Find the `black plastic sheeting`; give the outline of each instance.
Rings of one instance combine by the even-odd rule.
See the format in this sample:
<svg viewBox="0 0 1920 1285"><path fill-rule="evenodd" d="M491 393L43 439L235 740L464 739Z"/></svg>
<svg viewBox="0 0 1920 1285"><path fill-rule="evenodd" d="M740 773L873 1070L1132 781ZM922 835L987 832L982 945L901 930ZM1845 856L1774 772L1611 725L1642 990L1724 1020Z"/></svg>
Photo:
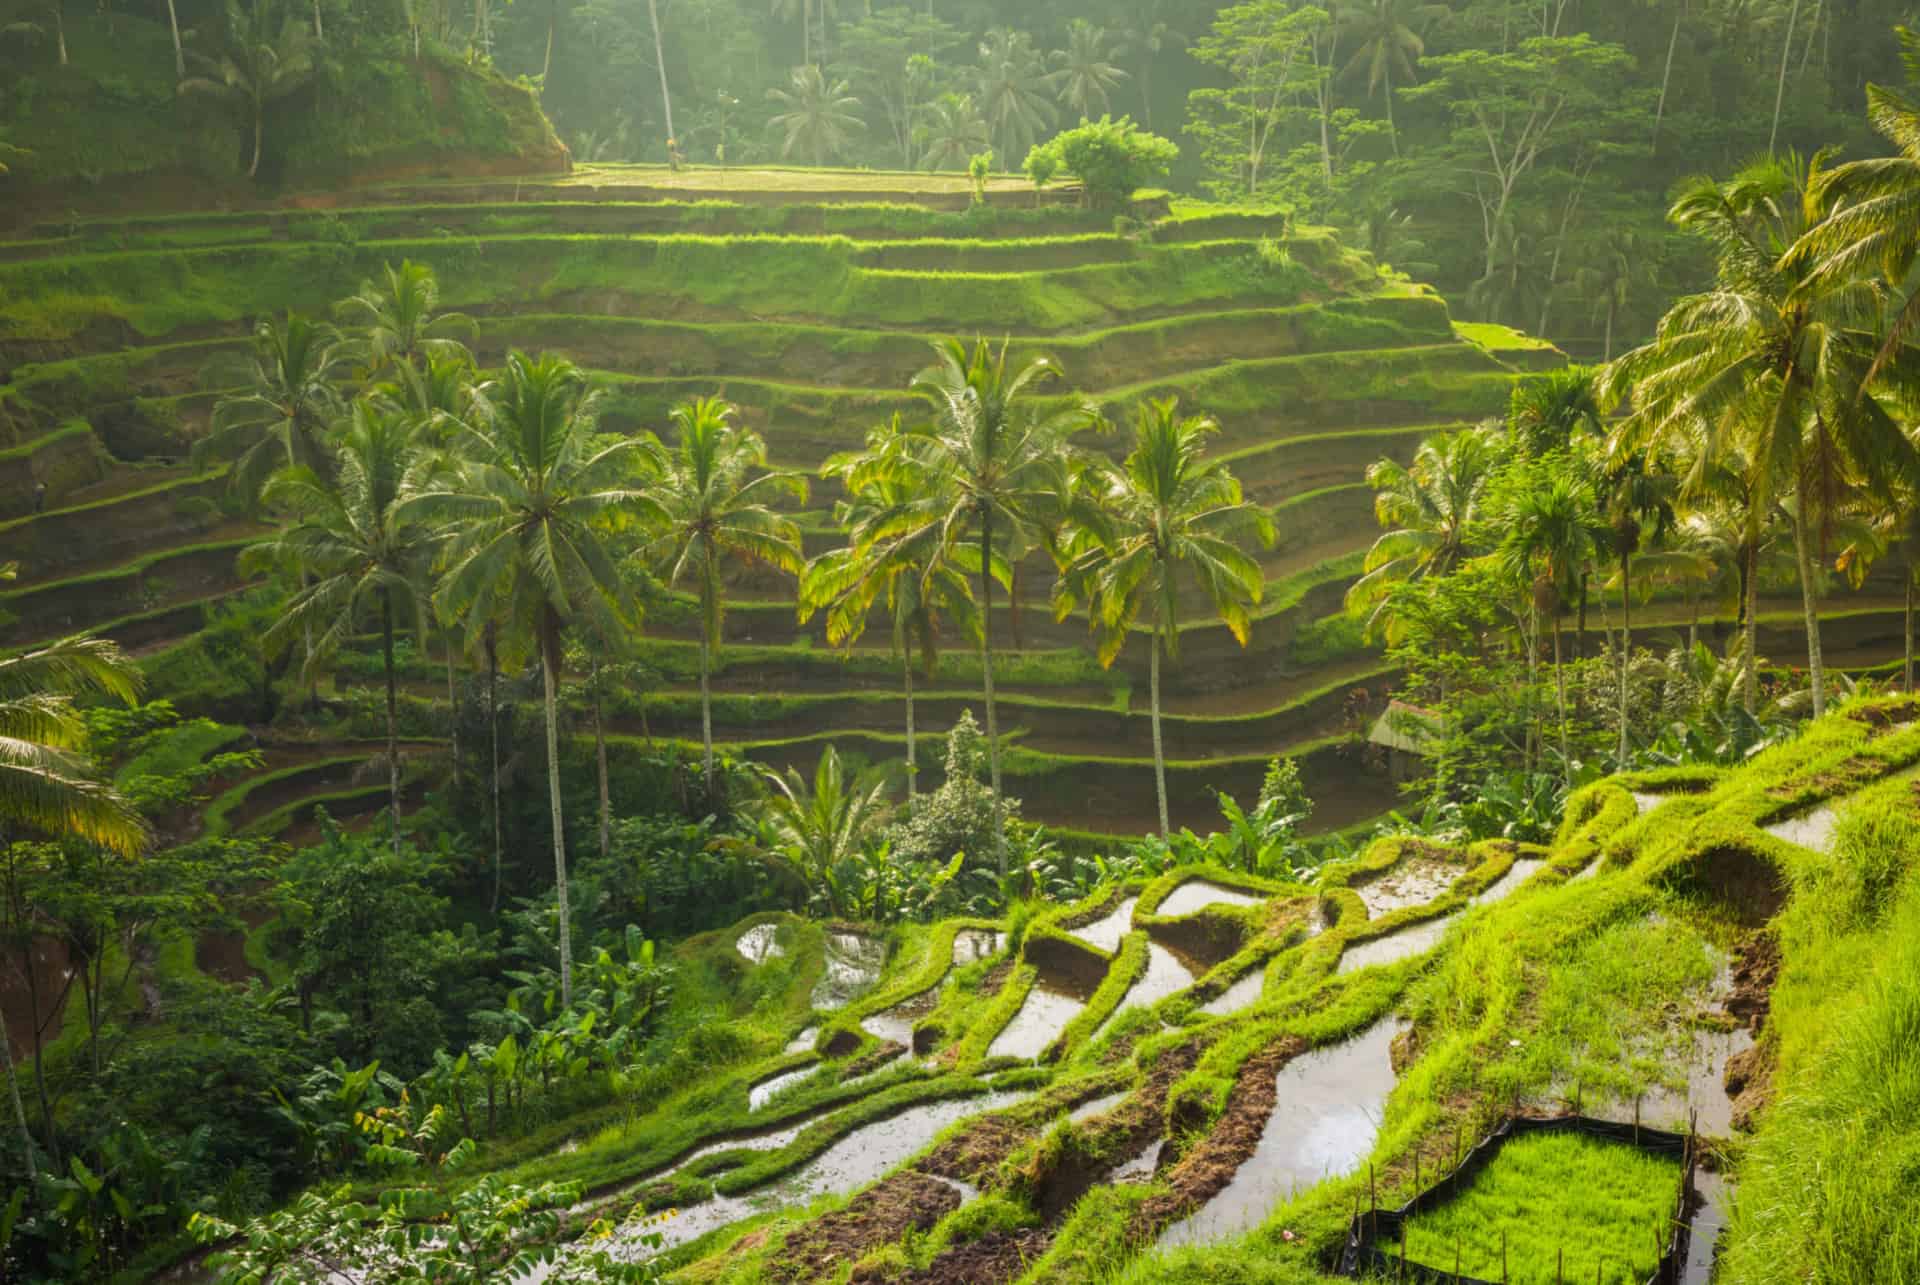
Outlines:
<svg viewBox="0 0 1920 1285"><path fill-rule="evenodd" d="M1513 1117L1476 1145L1450 1174L1397 1209L1363 1211L1354 1218L1339 1265L1342 1275L1410 1281L1425 1285L1503 1285L1496 1281L1455 1274L1431 1265L1402 1261L1398 1252L1405 1223L1415 1215L1435 1209L1463 1191L1479 1170L1491 1161L1510 1138L1533 1133L1579 1132L1652 1154L1676 1157L1683 1164L1664 1252L1646 1285L1678 1285L1687 1257L1697 1149L1692 1136L1579 1116L1546 1118Z"/></svg>

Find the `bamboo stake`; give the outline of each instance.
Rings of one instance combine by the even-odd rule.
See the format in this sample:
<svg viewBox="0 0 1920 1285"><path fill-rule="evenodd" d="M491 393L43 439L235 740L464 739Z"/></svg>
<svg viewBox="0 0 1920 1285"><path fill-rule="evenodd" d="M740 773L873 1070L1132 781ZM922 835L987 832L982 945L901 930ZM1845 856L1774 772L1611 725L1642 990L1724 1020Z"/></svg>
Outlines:
<svg viewBox="0 0 1920 1285"><path fill-rule="evenodd" d="M1564 1247L1561 1247L1557 1252L1556 1285L1564 1285Z"/></svg>

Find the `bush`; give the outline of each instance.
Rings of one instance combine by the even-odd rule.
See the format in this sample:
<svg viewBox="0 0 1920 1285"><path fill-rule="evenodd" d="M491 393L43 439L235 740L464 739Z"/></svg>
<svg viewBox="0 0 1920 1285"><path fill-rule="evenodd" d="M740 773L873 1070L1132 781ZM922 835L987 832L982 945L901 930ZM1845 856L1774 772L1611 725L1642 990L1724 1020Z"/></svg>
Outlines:
<svg viewBox="0 0 1920 1285"><path fill-rule="evenodd" d="M1176 143L1136 128L1127 116L1116 121L1105 115L1098 121L1083 121L1077 128L1063 132L1029 155L1026 164L1027 173L1039 182L1038 174L1064 171L1081 180L1085 202L1100 208L1111 208L1126 200L1136 190L1152 182L1166 179L1180 152Z"/></svg>

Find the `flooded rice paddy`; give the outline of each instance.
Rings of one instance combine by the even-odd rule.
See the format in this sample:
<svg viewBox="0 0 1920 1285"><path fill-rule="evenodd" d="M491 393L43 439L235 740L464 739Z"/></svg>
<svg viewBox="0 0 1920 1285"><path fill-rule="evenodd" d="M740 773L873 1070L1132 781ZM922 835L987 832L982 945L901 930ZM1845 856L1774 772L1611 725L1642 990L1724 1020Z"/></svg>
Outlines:
<svg viewBox="0 0 1920 1285"><path fill-rule="evenodd" d="M1471 900L1477 906L1500 902L1509 896L1547 865L1545 859L1521 858L1515 861L1507 873Z"/></svg>
<svg viewBox="0 0 1920 1285"><path fill-rule="evenodd" d="M1833 805L1825 804L1806 812L1763 827L1766 834L1817 852L1826 853L1832 849L1838 813Z"/></svg>
<svg viewBox="0 0 1920 1285"><path fill-rule="evenodd" d="M1195 980L1194 974L1168 950L1155 942L1149 942L1147 969L1135 982L1095 1034L1095 1040L1105 1033L1122 1012L1135 1007L1149 1007L1192 986Z"/></svg>
<svg viewBox="0 0 1920 1285"><path fill-rule="evenodd" d="M1243 907L1261 904L1262 898L1199 879L1194 879L1180 884L1161 903L1156 913L1164 917L1179 917L1192 914L1209 906L1220 905Z"/></svg>
<svg viewBox="0 0 1920 1285"><path fill-rule="evenodd" d="M1369 966L1390 964L1430 950L1438 944L1460 913L1455 913L1410 926L1387 936L1348 946L1343 952L1337 968L1338 975L1344 975Z"/></svg>
<svg viewBox="0 0 1920 1285"><path fill-rule="evenodd" d="M1353 889L1366 907L1369 918L1379 918L1400 909L1427 904L1447 891L1461 871L1457 866L1430 858L1419 857L1404 861Z"/></svg>
<svg viewBox="0 0 1920 1285"><path fill-rule="evenodd" d="M760 924L746 930L737 941L736 947L740 954L750 962L757 965L782 956L786 953L783 947L777 942L778 924Z"/></svg>
<svg viewBox="0 0 1920 1285"><path fill-rule="evenodd" d="M781 1093L818 1073L821 1068L817 1065L809 1065L778 1075L751 1087L749 1093L749 1111L759 1111Z"/></svg>
<svg viewBox="0 0 1920 1285"><path fill-rule="evenodd" d="M1400 1025L1391 1018L1382 1020L1351 1041L1316 1049L1293 1059L1278 1073L1276 1106L1252 1155L1240 1166L1229 1185L1192 1216L1168 1228L1161 1238L1161 1247L1216 1242L1249 1231L1263 1221L1273 1208L1307 1187L1351 1171L1374 1147L1387 1098L1395 1085L1390 1049Z"/></svg>
<svg viewBox="0 0 1920 1285"><path fill-rule="evenodd" d="M1122 900L1112 911L1091 923L1084 926L1065 930L1071 935L1101 950L1111 953L1117 950L1121 939L1130 930L1133 912L1139 898L1129 897Z"/></svg>
<svg viewBox="0 0 1920 1285"><path fill-rule="evenodd" d="M817 1011L832 1011L842 1007L876 984L886 960L887 950L885 941L849 933L833 933L828 936L823 973L812 994L811 1005Z"/></svg>
<svg viewBox="0 0 1920 1285"><path fill-rule="evenodd" d="M1263 993L1265 980L1264 968L1257 967L1233 983L1217 997L1200 1006L1199 1011L1212 1016L1227 1016L1238 1012L1257 1002Z"/></svg>
<svg viewBox="0 0 1920 1285"><path fill-rule="evenodd" d="M975 929L966 929L955 934L952 951L952 964L957 967L967 965L988 958L1005 948L1006 936L1004 932Z"/></svg>
<svg viewBox="0 0 1920 1285"><path fill-rule="evenodd" d="M1030 1061L1036 1059L1085 1007L1084 1001L1036 983L1015 1016L990 1044L988 1057L1011 1057Z"/></svg>

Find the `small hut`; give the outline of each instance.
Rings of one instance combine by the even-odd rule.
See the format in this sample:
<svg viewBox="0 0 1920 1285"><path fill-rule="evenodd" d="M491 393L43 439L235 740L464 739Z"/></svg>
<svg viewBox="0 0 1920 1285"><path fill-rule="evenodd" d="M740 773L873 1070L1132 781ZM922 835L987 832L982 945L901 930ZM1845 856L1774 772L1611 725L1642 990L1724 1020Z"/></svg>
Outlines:
<svg viewBox="0 0 1920 1285"><path fill-rule="evenodd" d="M1425 759L1432 755L1442 734L1444 720L1439 713L1397 699L1392 701L1370 731L1368 741L1388 751L1390 775L1396 785L1423 773Z"/></svg>

